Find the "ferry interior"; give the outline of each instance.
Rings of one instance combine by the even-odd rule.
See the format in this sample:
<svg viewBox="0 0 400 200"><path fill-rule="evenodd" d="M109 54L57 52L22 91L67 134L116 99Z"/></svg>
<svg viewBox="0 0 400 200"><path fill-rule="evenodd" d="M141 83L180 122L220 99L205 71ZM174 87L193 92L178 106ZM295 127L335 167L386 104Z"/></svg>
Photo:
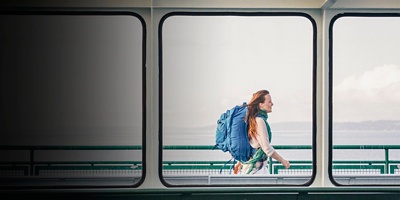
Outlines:
<svg viewBox="0 0 400 200"><path fill-rule="evenodd" d="M313 200L319 199L362 200L400 200L400 0L83 0L4 0L0 4L0 199L136 199L155 199L159 200L180 199L246 199ZM266 125L273 149L291 163L288 169L270 156L254 175L234 167L239 162L216 143L217 120L236 105L248 102L256 91L265 89L270 92L272 112L268 112Z"/></svg>

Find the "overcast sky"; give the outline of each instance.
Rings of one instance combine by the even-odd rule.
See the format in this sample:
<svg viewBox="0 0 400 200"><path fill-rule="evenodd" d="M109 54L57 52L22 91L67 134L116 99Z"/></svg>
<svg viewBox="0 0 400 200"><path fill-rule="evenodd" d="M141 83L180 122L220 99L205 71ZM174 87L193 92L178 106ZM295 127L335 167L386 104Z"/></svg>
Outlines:
<svg viewBox="0 0 400 200"><path fill-rule="evenodd" d="M213 125L221 113L235 105L250 100L252 93L260 89L270 90L274 104L273 111L270 115L269 122L304 121L312 121L312 25L308 18L302 17L273 17L269 16L257 17L222 16L172 16L166 20L163 26L163 114L165 126L195 127ZM400 56L398 35L400 35L400 20L396 18L346 18L335 21L334 29L334 121L356 121L386 119L399 119L400 103L400 78Z"/></svg>
<svg viewBox="0 0 400 200"><path fill-rule="evenodd" d="M221 113L238 104L249 101L253 93L262 89L266 89L270 91L274 105L270 121L311 121L312 81L312 25L309 19L302 17L281 17L261 16L257 17L229 16L172 16L166 20L163 26L163 114L165 126L196 127L215 125Z"/></svg>
<svg viewBox="0 0 400 200"><path fill-rule="evenodd" d="M334 66L334 121L353 121L376 120L400 120L400 45L399 34L400 36L400 18L396 17L365 18L344 17L335 22L333 39L334 43Z"/></svg>

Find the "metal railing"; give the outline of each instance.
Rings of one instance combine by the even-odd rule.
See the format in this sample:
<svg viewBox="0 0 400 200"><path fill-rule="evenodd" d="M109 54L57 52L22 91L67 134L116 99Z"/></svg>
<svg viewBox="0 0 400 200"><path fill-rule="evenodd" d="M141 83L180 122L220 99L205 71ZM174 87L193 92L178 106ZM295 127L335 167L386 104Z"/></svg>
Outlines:
<svg viewBox="0 0 400 200"><path fill-rule="evenodd" d="M359 150L371 149L376 150L384 150L384 160L332 160L334 174L349 173L364 173L394 174L400 163L400 160L389 160L389 150L400 149L400 145L334 145L332 149ZM287 170L277 161L269 157L269 174L287 174L312 173L312 161L308 160L290 160L291 168ZM204 166L208 163L211 169L221 168L225 162L201 162L201 163L182 161L180 162L172 161L163 163L164 169L171 170L183 169L184 166L190 166L190 169L201 169L208 167ZM164 150L209 150L213 148L213 146L203 145L194 146L176 145L168 145L163 147ZM309 150L313 149L311 145L274 145L274 148L280 150L297 150L302 149ZM222 168L228 174L234 163L231 163ZM202 164L197 167L196 166L197 164Z"/></svg>
<svg viewBox="0 0 400 200"><path fill-rule="evenodd" d="M36 157L36 153L40 151L77 151L81 152L94 151L119 151L126 150L133 151L142 150L142 146L138 145L134 145L130 146L0 146L0 151L29 151L29 160L19 161L0 161L0 176L12 176L13 174L17 176L38 176L41 171L67 171L76 172L80 171L82 172L95 171L99 172L101 171L110 173L111 172L119 172L134 171L138 172L142 170L142 161L122 160L89 160L91 159L83 160L72 160L59 158L59 160L53 161L39 161ZM44 173L47 175L51 175L51 173ZM93 175L98 175L98 173Z"/></svg>
<svg viewBox="0 0 400 200"><path fill-rule="evenodd" d="M0 176L5 174L11 176L16 175L21 176L39 176L40 172L59 171L105 171L109 172L118 171L133 171L141 173L142 167L142 163L141 159L136 161L124 160L111 161L107 160L84 161L74 160L38 161L35 157L37 151L70 151L75 150L79 151L104 150L110 151L125 150L135 151L142 150L140 145L135 146L0 146L0 151L29 151L29 159L22 161L0 161ZM381 160L333 160L333 170L339 173L344 170L353 173L356 171L368 174L374 173L381 174L395 174L398 170L399 160L389 160L389 150L400 149L400 145L334 145L332 149L361 150L369 149L378 150L384 150L384 158ZM222 169L225 173L229 173L234 163L230 163L226 164L226 161L181 161L163 161L163 172L176 174L188 172L190 173L198 171L218 174ZM296 174L307 173L311 174L312 170L312 161L308 160L290 160L291 164L291 168L287 170L278 162L270 158L269 163L269 170L270 174ZM208 150L212 150L214 146L204 145L189 146L181 145L165 145L162 150L169 151ZM312 145L276 145L275 149L285 150L312 149Z"/></svg>

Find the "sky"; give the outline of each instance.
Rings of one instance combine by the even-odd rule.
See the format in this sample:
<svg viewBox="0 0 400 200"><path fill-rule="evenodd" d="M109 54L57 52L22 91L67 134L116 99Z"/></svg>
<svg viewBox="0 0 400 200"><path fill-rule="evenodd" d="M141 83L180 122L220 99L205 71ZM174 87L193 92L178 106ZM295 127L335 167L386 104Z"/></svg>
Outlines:
<svg viewBox="0 0 400 200"><path fill-rule="evenodd" d="M312 25L308 18L302 17L277 17L201 16L172 16L166 20L163 26L163 116L164 126L179 127L198 127L214 125L221 114L236 105L249 101L253 93L262 89L269 89L274 104L272 121L311 121L312 81Z"/></svg>
<svg viewBox="0 0 400 200"><path fill-rule="evenodd" d="M333 61L334 109L333 115L335 121L356 121L379 120L400 120L400 77L400 41L398 37L400 34L400 18L388 17L373 18L345 17L335 22L333 40Z"/></svg>
<svg viewBox="0 0 400 200"><path fill-rule="evenodd" d="M193 16L172 16L167 19L163 25L163 114L164 126L181 127L197 127L213 125L221 113L242 102L249 101L253 92L262 89L269 89L274 103L269 122L310 122L312 118L312 24L306 17L285 17ZM398 35L400 35L400 18L361 18L340 18L335 22L333 40L334 53L333 80L334 121L399 120L400 102L400 78L400 56Z"/></svg>

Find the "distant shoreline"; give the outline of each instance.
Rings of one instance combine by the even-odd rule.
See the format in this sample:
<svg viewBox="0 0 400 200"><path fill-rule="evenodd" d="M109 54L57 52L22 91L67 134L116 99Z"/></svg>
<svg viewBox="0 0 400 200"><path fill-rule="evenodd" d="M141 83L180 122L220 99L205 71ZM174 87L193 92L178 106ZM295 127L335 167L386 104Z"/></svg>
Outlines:
<svg viewBox="0 0 400 200"><path fill-rule="evenodd" d="M373 121L348 122L334 122L332 127L335 132L340 131L400 131L400 120L377 120ZM272 123L270 122L271 129L275 131L312 131L312 122L282 122ZM190 131L215 131L217 124L213 125L210 125L202 127L164 127L163 130L166 131L185 131L183 132Z"/></svg>

